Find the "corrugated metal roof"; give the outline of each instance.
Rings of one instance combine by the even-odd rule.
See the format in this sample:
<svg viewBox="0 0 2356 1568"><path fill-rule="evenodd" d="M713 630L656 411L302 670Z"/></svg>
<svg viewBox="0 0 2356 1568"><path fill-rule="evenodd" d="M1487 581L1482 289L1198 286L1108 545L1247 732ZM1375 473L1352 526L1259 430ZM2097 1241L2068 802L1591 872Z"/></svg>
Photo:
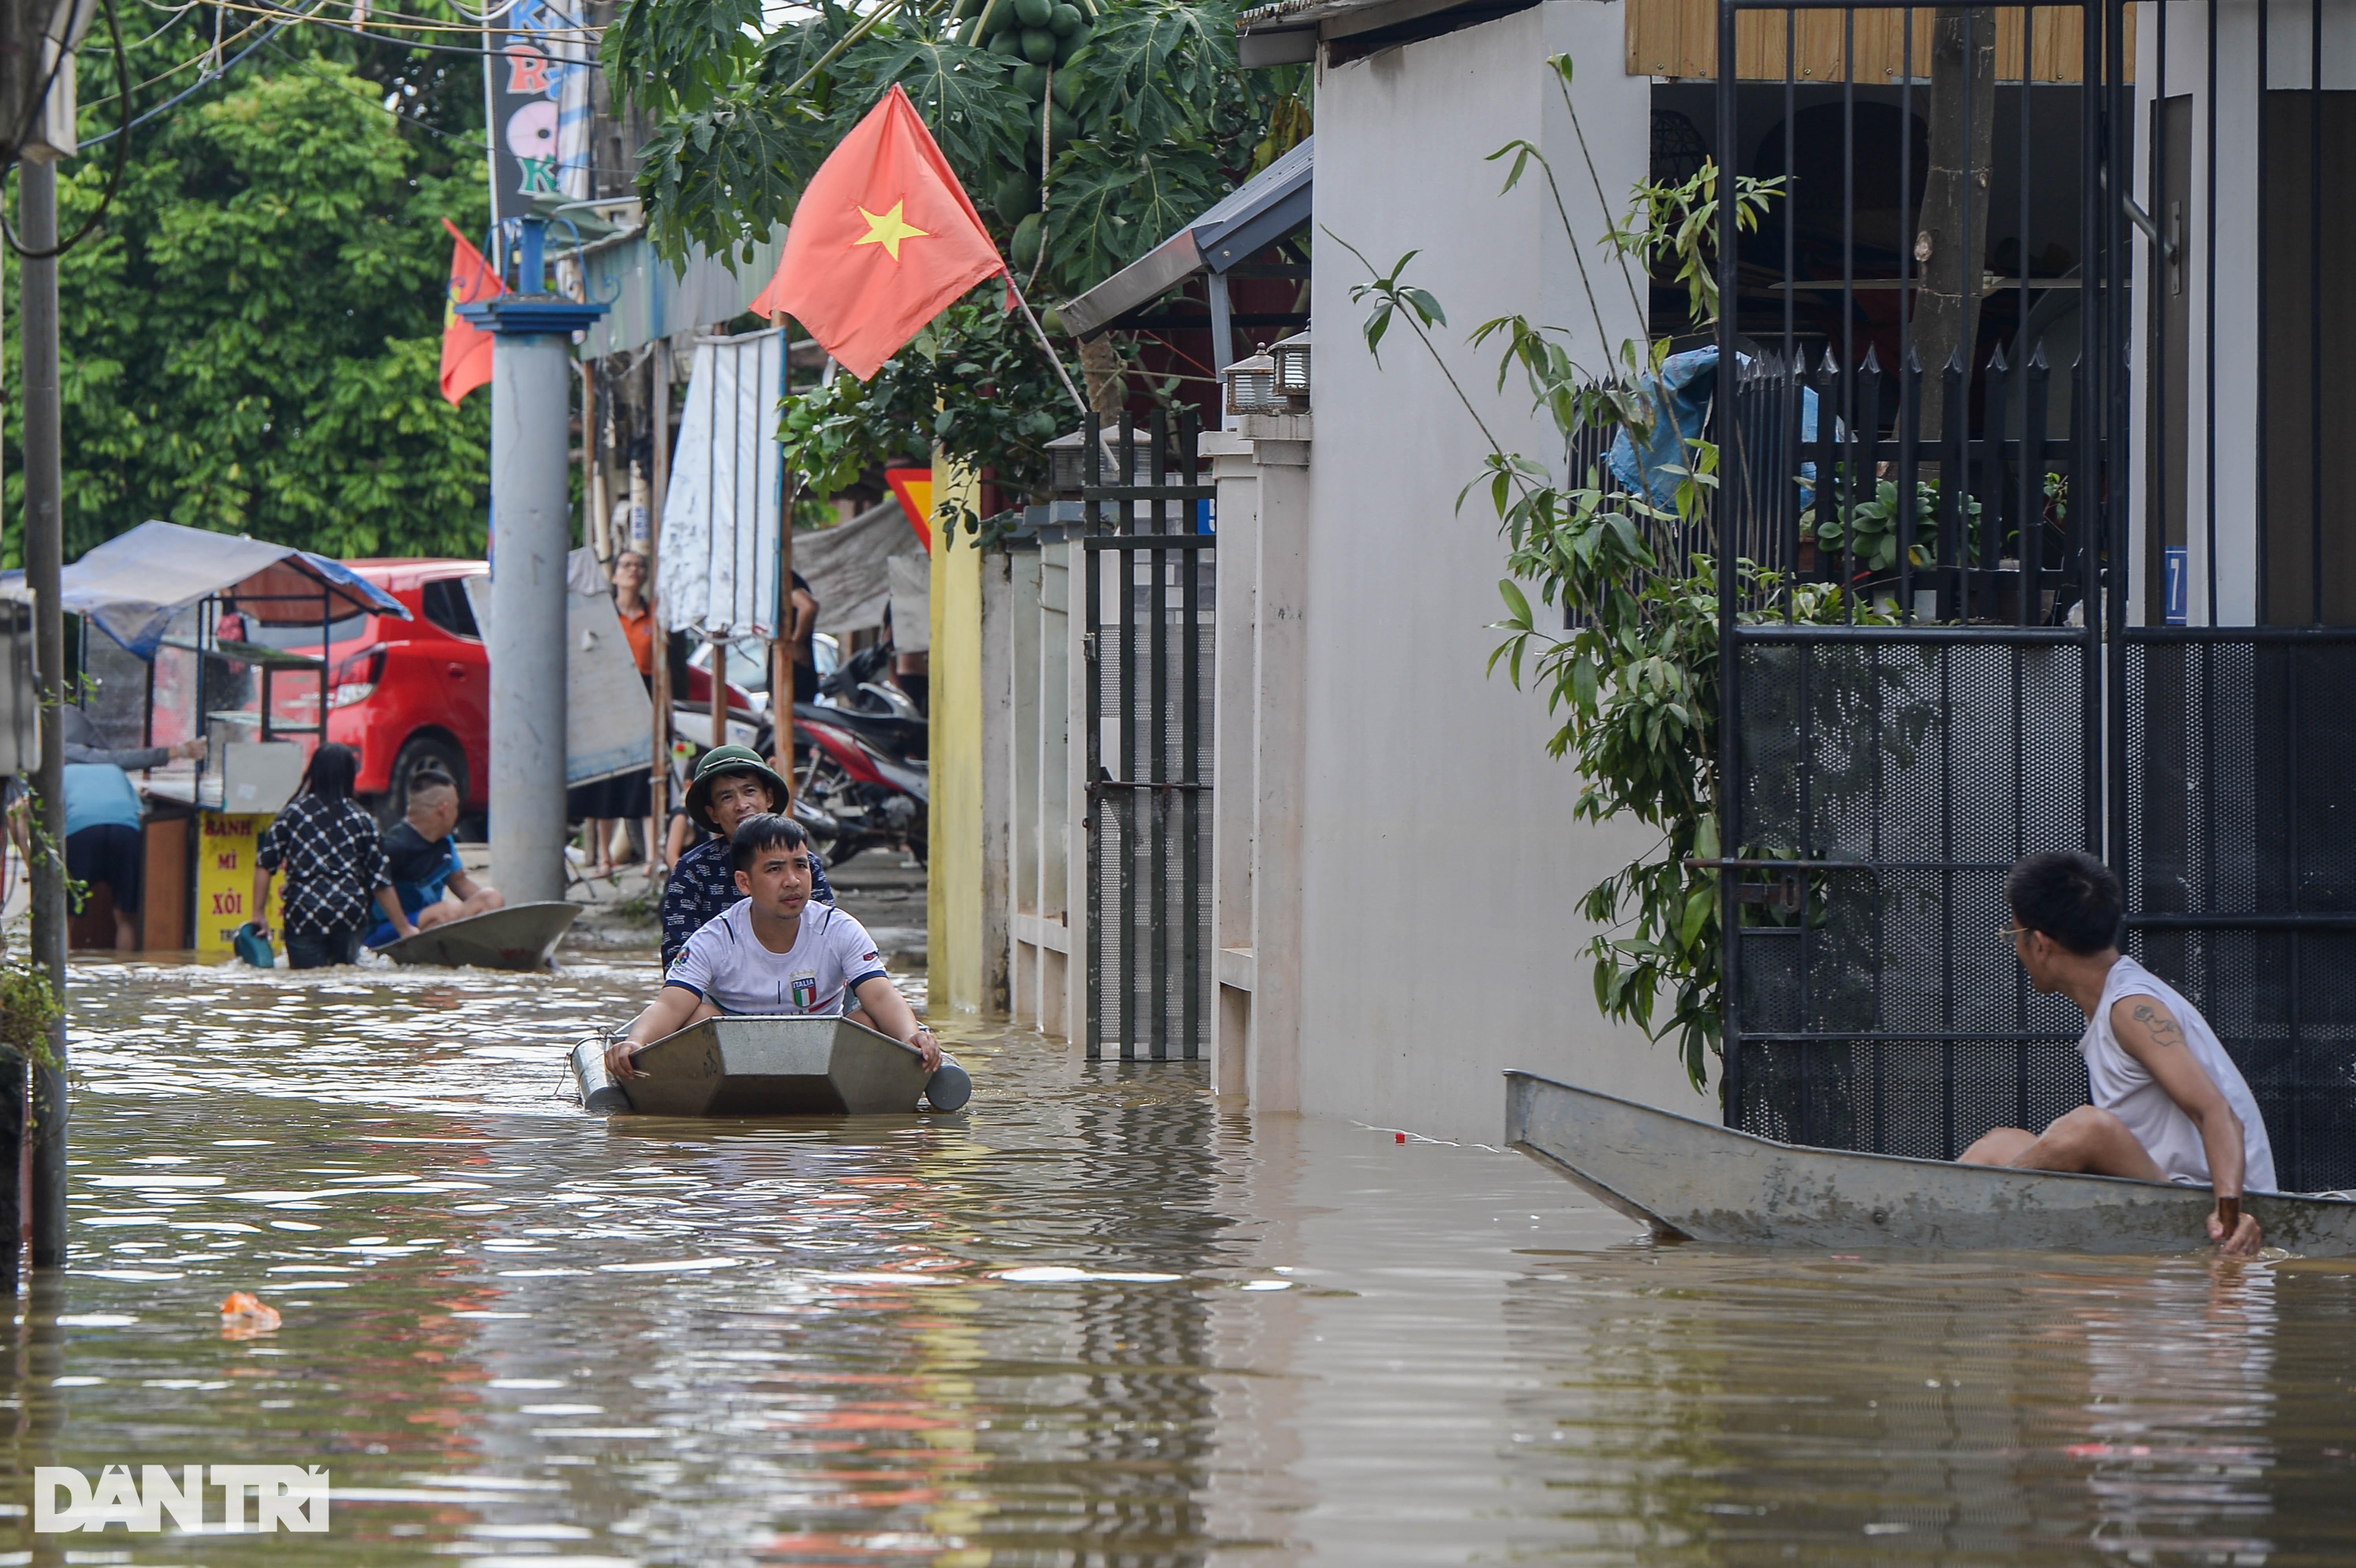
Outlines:
<svg viewBox="0 0 2356 1568"><path fill-rule="evenodd" d="M1194 276L1205 272L1225 272L1308 222L1312 210L1314 135L1303 140L1145 256L1058 309L1066 328L1084 338L1095 336L1120 317L1157 299Z"/></svg>

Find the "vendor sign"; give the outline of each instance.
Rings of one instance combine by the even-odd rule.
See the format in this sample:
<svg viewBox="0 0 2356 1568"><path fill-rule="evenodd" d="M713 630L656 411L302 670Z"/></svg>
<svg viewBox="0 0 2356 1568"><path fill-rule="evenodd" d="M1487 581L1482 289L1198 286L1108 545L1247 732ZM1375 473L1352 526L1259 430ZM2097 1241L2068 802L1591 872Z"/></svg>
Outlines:
<svg viewBox="0 0 2356 1568"><path fill-rule="evenodd" d="M226 958L234 955L234 936L241 926L257 918L251 909L256 842L273 819L270 816L210 813L200 814L195 946L200 955ZM262 922L274 930L278 923L279 896L274 883Z"/></svg>

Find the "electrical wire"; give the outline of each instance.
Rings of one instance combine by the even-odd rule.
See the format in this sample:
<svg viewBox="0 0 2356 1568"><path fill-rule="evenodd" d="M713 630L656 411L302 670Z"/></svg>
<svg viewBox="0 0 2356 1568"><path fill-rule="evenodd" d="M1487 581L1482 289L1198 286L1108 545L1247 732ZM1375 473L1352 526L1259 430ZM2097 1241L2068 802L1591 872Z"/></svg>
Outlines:
<svg viewBox="0 0 2356 1568"><path fill-rule="evenodd" d="M128 161L129 137L123 138L99 204L79 229L67 240L38 251L26 250L5 220L5 212L0 212L0 235L10 250L25 260L54 260L73 249L92 232L104 217L120 188ZM113 0L103 0L103 5L117 58L120 89L118 121L128 115L132 91L129 52L125 48ZM46 106L46 90L41 101Z"/></svg>
<svg viewBox="0 0 2356 1568"><path fill-rule="evenodd" d="M60 45L37 91L30 100L23 119L12 131L5 150L7 164L13 165L37 117L44 112L50 92L64 64L73 51ZM63 37L70 40L77 33L80 0L75 0L76 10L69 14ZM0 177L5 177L5 171L0 171Z"/></svg>
<svg viewBox="0 0 2356 1568"><path fill-rule="evenodd" d="M312 14L300 18L305 24L372 41L411 43L395 32L359 28L325 20ZM577 26L541 31L560 41L593 48L602 37L603 28ZM220 8L262 16L284 16L291 15L282 7L238 3L234 0L220 0ZM483 30L477 27L433 23L401 24L411 30L477 35ZM487 51L477 48L453 51L480 54ZM413 43L418 48L445 47Z"/></svg>
<svg viewBox="0 0 2356 1568"><path fill-rule="evenodd" d="M460 134L444 131L422 120L404 115L368 94L358 91L315 67L312 62L289 52L273 40L269 43L272 51L307 73L391 115L402 126L422 130L478 154L487 154L490 150L487 144Z"/></svg>
<svg viewBox="0 0 2356 1568"><path fill-rule="evenodd" d="M138 116L128 123L81 142L80 146L85 149L98 144L150 122L226 76L229 70L251 56L272 39L289 24L282 23L273 27L260 38L221 64L218 70L208 73L204 79ZM327 0L317 0L318 5L325 5Z"/></svg>

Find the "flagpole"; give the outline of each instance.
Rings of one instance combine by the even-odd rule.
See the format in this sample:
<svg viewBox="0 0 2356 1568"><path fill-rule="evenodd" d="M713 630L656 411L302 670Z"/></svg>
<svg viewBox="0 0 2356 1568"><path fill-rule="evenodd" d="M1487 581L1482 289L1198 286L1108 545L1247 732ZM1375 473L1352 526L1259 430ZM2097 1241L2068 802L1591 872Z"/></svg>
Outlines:
<svg viewBox="0 0 2356 1568"><path fill-rule="evenodd" d="M1093 411L1070 378L1056 351L1016 284L1010 266L1004 273L1008 293L1016 303L1084 420Z"/></svg>

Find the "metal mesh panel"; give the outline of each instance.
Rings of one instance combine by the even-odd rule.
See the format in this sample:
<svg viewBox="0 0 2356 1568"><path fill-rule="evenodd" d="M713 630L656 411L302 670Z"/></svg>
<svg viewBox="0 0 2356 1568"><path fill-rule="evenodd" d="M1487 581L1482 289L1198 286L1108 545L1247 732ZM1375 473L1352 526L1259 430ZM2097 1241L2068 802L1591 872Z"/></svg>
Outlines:
<svg viewBox="0 0 2356 1568"><path fill-rule="evenodd" d="M2198 1006L2248 1081L2266 1124L2281 1186L2293 1190L2342 1189L2356 1184L2356 712L2342 696L2356 678L2356 632L2145 628L2132 632L2125 653L2130 951Z"/></svg>
<svg viewBox="0 0 2356 1568"><path fill-rule="evenodd" d="M1211 809L1214 677L1214 536L1196 531L1194 505L1211 491L1194 483L1191 435L1181 431L1176 475L1163 469L1169 432L1158 416L1148 437L1122 421L1118 459L1091 472L1087 486L1090 712L1088 718L1090 827L1087 1051L1093 1060L1111 1046L1123 1060L1194 1060L1205 1052L1211 1006ZM1124 475L1148 484L1099 484ZM1100 451L1093 421L1085 439Z"/></svg>
<svg viewBox="0 0 2356 1568"><path fill-rule="evenodd" d="M2083 641L1928 638L1788 628L1739 643L1741 818L1745 857L1798 859L1804 872L1746 872L1753 882L1798 882L1799 898L1742 904L1732 1124L1767 1136L1823 1146L1949 1158L1993 1125L2039 1125L2084 1098L2085 1073L2073 1044L2083 1024L2065 1000L2030 992L2005 940L2004 876L2022 853L2083 844L2086 824L2087 657Z"/></svg>

